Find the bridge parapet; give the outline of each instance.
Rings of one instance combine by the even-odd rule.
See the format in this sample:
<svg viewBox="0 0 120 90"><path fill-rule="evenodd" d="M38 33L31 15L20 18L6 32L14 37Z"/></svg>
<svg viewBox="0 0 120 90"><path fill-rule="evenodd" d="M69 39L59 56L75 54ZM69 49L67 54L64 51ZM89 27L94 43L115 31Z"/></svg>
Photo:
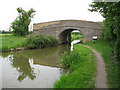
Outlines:
<svg viewBox="0 0 120 90"><path fill-rule="evenodd" d="M99 39L101 36L102 31L102 27L101 23L97 22L86 21L78 20L62 20L60 21L55 21L43 23L35 24L33 26L33 35L43 34L47 35L51 35L59 39L60 43L67 42L68 35L71 31L75 30L79 30L84 36L84 42L86 42L92 40L93 35L94 36L98 36ZM64 32L65 30L65 34ZM62 33L64 34L61 34ZM61 35L63 36L60 36Z"/></svg>
<svg viewBox="0 0 120 90"><path fill-rule="evenodd" d="M42 29L51 28L64 27L71 27L69 26L74 27L79 27L90 28L101 29L102 28L101 23L97 22L88 21L76 20L62 20L60 21L55 21L43 23L34 24L33 28L34 30L38 30Z"/></svg>

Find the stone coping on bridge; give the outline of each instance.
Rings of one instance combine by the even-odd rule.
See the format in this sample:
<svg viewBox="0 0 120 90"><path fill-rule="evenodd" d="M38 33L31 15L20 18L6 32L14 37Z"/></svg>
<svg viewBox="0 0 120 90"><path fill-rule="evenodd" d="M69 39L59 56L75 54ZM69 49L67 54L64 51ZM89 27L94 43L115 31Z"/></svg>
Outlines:
<svg viewBox="0 0 120 90"><path fill-rule="evenodd" d="M54 20L56 21L51 21L38 23L34 23L34 25L37 24L41 24L48 23L55 22L68 21L77 21L84 22L97 23L102 23L100 22L91 21L83 20Z"/></svg>
<svg viewBox="0 0 120 90"><path fill-rule="evenodd" d="M46 22L41 23L37 23L33 24L33 30L45 29L48 28L46 29L50 28L63 27L82 27L80 28L85 27L87 28L88 26L90 28L101 29L102 25L101 27L101 22L85 21L86 20L60 20L56 21Z"/></svg>

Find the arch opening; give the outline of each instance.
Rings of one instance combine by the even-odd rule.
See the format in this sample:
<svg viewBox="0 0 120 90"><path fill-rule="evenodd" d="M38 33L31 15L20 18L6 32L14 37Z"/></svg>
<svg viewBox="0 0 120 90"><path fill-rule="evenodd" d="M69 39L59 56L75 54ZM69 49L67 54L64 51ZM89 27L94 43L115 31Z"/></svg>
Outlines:
<svg viewBox="0 0 120 90"><path fill-rule="evenodd" d="M76 29L67 29L63 31L62 31L59 36L60 44L70 44L73 40L78 39L79 39L80 36L77 35L82 35L83 38L83 35L80 30ZM75 38L75 36L76 36L76 37Z"/></svg>
<svg viewBox="0 0 120 90"><path fill-rule="evenodd" d="M75 30L71 32L71 42L75 40L80 40L81 43L83 43L83 37L84 37L82 33L78 30Z"/></svg>

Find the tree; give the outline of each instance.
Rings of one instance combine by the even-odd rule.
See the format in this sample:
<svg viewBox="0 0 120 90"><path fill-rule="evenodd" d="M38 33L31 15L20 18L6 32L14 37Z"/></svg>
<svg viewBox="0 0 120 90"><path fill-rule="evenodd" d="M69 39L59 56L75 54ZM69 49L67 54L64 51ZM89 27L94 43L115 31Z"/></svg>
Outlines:
<svg viewBox="0 0 120 90"><path fill-rule="evenodd" d="M0 29L0 34L2 34L2 31Z"/></svg>
<svg viewBox="0 0 120 90"><path fill-rule="evenodd" d="M31 8L29 11L26 11L21 8L17 8L17 12L18 10L19 15L12 24L12 26L11 26L13 30L14 35L23 36L25 36L29 34L29 32L28 27L30 23L32 18L33 18L35 11L35 10Z"/></svg>
<svg viewBox="0 0 120 90"><path fill-rule="evenodd" d="M94 2L89 6L93 8L89 9L91 12L99 12L105 19L103 22L104 33L102 34L104 34L104 38L105 38L107 42L108 40L110 44L113 48L113 53L115 57L116 60L120 61L120 1L118 2Z"/></svg>

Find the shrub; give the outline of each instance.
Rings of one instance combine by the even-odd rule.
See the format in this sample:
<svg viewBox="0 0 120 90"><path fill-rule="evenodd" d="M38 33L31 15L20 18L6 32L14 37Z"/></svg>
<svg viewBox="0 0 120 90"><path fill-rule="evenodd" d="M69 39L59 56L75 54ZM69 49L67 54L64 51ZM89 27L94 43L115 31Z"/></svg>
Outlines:
<svg viewBox="0 0 120 90"><path fill-rule="evenodd" d="M26 44L27 48L31 49L42 48L46 47L53 46L57 45L58 41L57 39L51 36L41 35L37 35L39 36L36 36L28 38Z"/></svg>
<svg viewBox="0 0 120 90"><path fill-rule="evenodd" d="M75 51L70 52L70 54L66 52L64 52L64 54L62 56L61 62L64 66L69 68L71 65L75 63L79 60L80 60L80 55L78 51L74 50Z"/></svg>
<svg viewBox="0 0 120 90"><path fill-rule="evenodd" d="M2 46L2 51L6 52L10 50L11 49L7 47L9 46L4 46L3 48Z"/></svg>

